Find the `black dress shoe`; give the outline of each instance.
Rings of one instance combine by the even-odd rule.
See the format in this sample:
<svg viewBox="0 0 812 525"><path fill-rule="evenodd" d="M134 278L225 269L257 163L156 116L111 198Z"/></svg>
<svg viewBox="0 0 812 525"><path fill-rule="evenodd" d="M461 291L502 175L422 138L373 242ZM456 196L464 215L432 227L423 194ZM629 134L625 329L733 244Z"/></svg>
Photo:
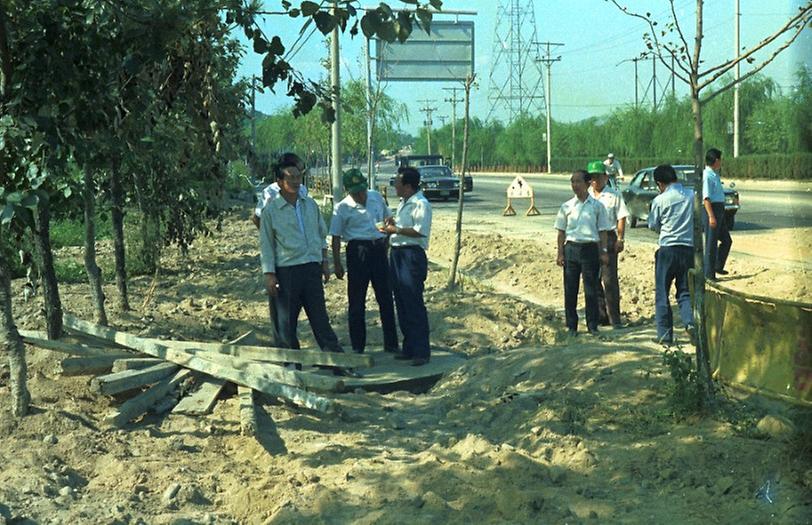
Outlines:
<svg viewBox="0 0 812 525"><path fill-rule="evenodd" d="M405 354L399 353L394 356L395 361L396 360L411 360L413 359L412 356L407 355Z"/></svg>
<svg viewBox="0 0 812 525"><path fill-rule="evenodd" d="M424 357L426 358L415 358L412 362L412 366L422 366L428 363L429 363L430 359L429 357Z"/></svg>
<svg viewBox="0 0 812 525"><path fill-rule="evenodd" d="M384 348L384 352L389 353L396 354L400 353L400 349L396 347L392 347L394 348Z"/></svg>
<svg viewBox="0 0 812 525"><path fill-rule="evenodd" d="M728 275L729 273L728 271L719 269L721 270L717 270L714 272L720 275Z"/></svg>

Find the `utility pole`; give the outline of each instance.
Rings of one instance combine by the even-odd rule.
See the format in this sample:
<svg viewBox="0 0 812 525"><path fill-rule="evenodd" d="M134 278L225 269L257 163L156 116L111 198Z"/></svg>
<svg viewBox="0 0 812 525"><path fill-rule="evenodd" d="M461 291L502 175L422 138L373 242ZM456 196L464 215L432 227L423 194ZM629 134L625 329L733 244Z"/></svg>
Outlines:
<svg viewBox="0 0 812 525"><path fill-rule="evenodd" d="M672 99L676 99L675 90L675 81L676 77L675 72L675 59L674 55L672 55L671 60L671 73L672 71L671 80L671 91Z"/></svg>
<svg viewBox="0 0 812 525"><path fill-rule="evenodd" d="M427 127L427 145L428 155L432 155L431 143L431 139L432 113L438 109L436 107L432 107L429 105L435 101L431 100L421 100L420 103L425 105L418 110L426 114L426 119L423 124Z"/></svg>
<svg viewBox="0 0 812 525"><path fill-rule="evenodd" d="M543 63L547 66L546 89L546 125L547 159L547 172L552 174L551 157L551 105L551 66L553 62L561 61L561 57L552 58L551 53L551 46L559 47L565 45L562 43L542 42L539 44L546 46L545 58L539 58L536 60Z"/></svg>
<svg viewBox="0 0 812 525"><path fill-rule="evenodd" d="M365 46L366 70L366 91L367 113L367 150L368 186L371 188L375 187L374 161L373 128L374 117L373 110L372 79L371 66L370 43L369 38L364 38Z"/></svg>
<svg viewBox="0 0 812 525"><path fill-rule="evenodd" d="M656 113L657 107L657 93L656 70L656 61L657 63L656 57L652 57L652 67L653 89L653 109Z"/></svg>
<svg viewBox="0 0 812 525"><path fill-rule="evenodd" d="M454 168L456 160L455 154L456 142L456 103L463 101L457 98L457 91L462 91L463 88L453 87L451 88L443 88L444 90L452 92L451 98L444 99L444 102L449 102L452 106L452 114L451 118L452 122L452 136L451 159L452 172Z"/></svg>
<svg viewBox="0 0 812 525"><path fill-rule="evenodd" d="M733 154L734 158L739 157L740 133L740 121L739 90L740 68L740 63L736 63L734 71L735 84L734 87L734 107L733 130ZM741 16L740 9L740 0L735 0L734 36L734 58L739 56L740 52L740 20Z"/></svg>
<svg viewBox="0 0 812 525"><path fill-rule="evenodd" d="M333 204L335 205L342 199L342 157L340 135L340 60L339 37L339 26L337 23L331 35L331 51L330 55L331 65L331 86L333 93L332 98L333 106L335 113L335 119L331 128L331 152L332 160L331 171ZM338 0L333 0L333 15L337 17L338 7Z"/></svg>
<svg viewBox="0 0 812 525"><path fill-rule="evenodd" d="M257 81L258 77L252 75L251 80L251 116L250 120L251 128L251 149L248 158L250 175L253 182L256 183L256 167L257 163L256 140L256 95Z"/></svg>

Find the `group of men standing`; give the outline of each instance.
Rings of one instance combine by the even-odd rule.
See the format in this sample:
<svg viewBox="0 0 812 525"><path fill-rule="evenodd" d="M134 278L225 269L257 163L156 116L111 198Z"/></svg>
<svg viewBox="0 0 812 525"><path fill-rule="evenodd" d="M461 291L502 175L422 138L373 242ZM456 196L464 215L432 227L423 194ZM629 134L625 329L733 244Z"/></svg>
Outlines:
<svg viewBox="0 0 812 525"><path fill-rule="evenodd" d="M344 174L343 181L347 196L334 207L329 232L332 237L333 267L336 278L343 279L345 272L341 259L341 241L346 242L346 269L348 296L348 321L352 350L361 354L366 348L365 302L370 283L379 306L385 351L394 353L396 359L410 360L415 367L429 363L430 355L428 318L423 298L424 283L427 275L427 252L431 226L431 207L420 190L420 174L413 168L400 168L394 186L400 202L393 216L380 193L368 189L366 179L358 169L351 169ZM275 182L265 189L254 219L259 228L261 258L272 323L279 346L298 349L297 325L300 312L303 307L318 345L324 351L343 352L327 313L323 285L331 276L326 239L328 231L319 207L307 193L302 183L305 166L296 155L287 153L281 156L274 168ZM399 349L395 318L395 307L404 341Z"/></svg>
<svg viewBox="0 0 812 525"><path fill-rule="evenodd" d="M617 267L618 255L623 251L626 219L629 214L620 191L607 185L610 176L619 170L611 153L607 160L590 162L585 170L575 170L570 179L574 197L561 205L554 225L558 232L557 247L557 264L563 267L565 296L565 318L569 334L576 337L578 323L577 300L581 279L584 284L586 324L589 334L597 335L599 323L621 329L619 281ZM695 334L688 282L688 270L693 267L693 190L682 186L672 165L665 164L655 167L654 178L660 194L653 199L648 217L648 227L659 233L658 248L655 254L655 321L657 329L657 342L669 345L674 342L673 320L669 297L671 285L676 284L676 297L682 322L692 341ZM725 275L724 266L732 244L724 213L724 195L719 174L722 153L713 147L706 154L706 165L702 176L703 229L705 234L704 265L706 279L715 280L717 274Z"/></svg>

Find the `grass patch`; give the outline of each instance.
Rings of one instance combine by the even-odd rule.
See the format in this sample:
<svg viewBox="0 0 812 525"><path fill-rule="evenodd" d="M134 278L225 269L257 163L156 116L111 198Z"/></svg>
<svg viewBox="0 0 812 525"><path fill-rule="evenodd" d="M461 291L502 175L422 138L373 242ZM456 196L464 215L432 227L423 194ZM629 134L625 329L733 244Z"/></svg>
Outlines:
<svg viewBox="0 0 812 525"><path fill-rule="evenodd" d="M65 259L63 260L55 260L54 265L57 281L61 283L76 284L87 282L87 275L85 271L84 265L72 259Z"/></svg>
<svg viewBox="0 0 812 525"><path fill-rule="evenodd" d="M52 249L56 250L63 247L72 246L83 246L85 233L83 220L74 219L61 219L53 222L50 227L50 237ZM108 214L97 214L96 219L96 240L112 239L112 224Z"/></svg>

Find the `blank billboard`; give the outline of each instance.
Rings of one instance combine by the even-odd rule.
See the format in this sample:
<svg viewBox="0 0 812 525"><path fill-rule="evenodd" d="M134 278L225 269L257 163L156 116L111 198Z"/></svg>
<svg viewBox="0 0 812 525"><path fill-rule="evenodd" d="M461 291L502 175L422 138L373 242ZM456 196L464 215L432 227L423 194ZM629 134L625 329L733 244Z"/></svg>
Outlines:
<svg viewBox="0 0 812 525"><path fill-rule="evenodd" d="M474 72L474 22L433 21L431 25L431 34L427 34L422 29L416 28L405 43L396 42L388 43L376 38L377 76L379 81L463 81Z"/></svg>

